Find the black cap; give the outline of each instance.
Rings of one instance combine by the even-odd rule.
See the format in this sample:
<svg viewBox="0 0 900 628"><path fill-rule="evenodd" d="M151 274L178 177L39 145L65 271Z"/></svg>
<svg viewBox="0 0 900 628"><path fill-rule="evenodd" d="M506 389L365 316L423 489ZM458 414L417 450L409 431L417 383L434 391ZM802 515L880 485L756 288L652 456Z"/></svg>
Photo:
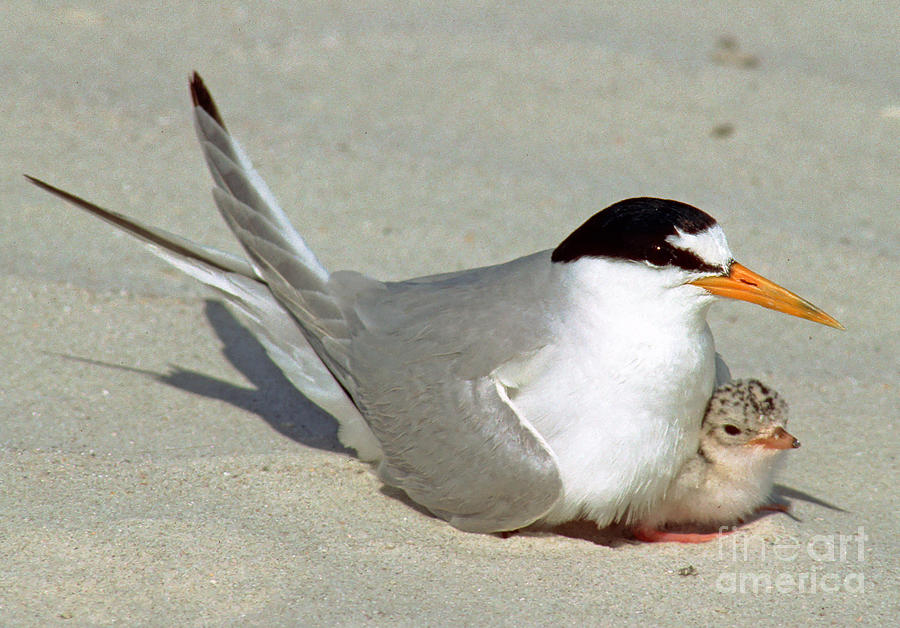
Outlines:
<svg viewBox="0 0 900 628"><path fill-rule="evenodd" d="M553 252L551 258L555 262L566 263L575 261L583 257L601 257L648 263L658 267L675 266L689 271L706 272L719 272L721 268L709 264L692 252L678 248L667 242L667 238L678 233L695 234L708 229L716 224L715 219L696 207L677 201L645 197L622 200L595 214L565 239Z"/></svg>

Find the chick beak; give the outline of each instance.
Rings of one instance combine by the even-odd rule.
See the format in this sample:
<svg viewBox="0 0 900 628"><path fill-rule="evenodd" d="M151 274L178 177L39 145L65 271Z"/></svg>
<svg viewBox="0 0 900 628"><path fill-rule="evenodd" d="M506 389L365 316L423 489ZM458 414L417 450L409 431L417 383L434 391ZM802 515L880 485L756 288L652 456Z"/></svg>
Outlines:
<svg viewBox="0 0 900 628"><path fill-rule="evenodd" d="M748 444L762 447L768 449L782 450L801 447L800 441L781 427L777 427L772 433L749 441Z"/></svg>
<svg viewBox="0 0 900 628"><path fill-rule="evenodd" d="M733 262L728 275L702 278L689 283L703 288L714 295L751 302L764 307L789 314L839 329L845 329L838 321L819 308L795 294L757 274L737 262Z"/></svg>

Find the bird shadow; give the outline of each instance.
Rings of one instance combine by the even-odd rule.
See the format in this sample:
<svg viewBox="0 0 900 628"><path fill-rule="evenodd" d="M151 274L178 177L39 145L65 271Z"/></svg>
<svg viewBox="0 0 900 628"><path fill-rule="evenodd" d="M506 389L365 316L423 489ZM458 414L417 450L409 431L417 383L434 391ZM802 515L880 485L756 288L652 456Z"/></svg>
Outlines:
<svg viewBox="0 0 900 628"><path fill-rule="evenodd" d="M843 513L848 513L849 511L823 500L803 491L780 484L775 484L773 494L780 502L783 498L807 502L831 510Z"/></svg>
<svg viewBox="0 0 900 628"><path fill-rule="evenodd" d="M172 365L167 373L159 373L149 370L123 366L75 356L59 354L66 358L82 362L141 374L178 389L212 399L217 399L256 414L278 432L295 441L312 448L352 455L353 451L342 446L337 437L338 422L298 391L283 374L256 339L220 301L210 299L205 302L204 313L216 335L223 345L222 352L227 361L251 383L252 387L244 387L192 370Z"/></svg>
<svg viewBox="0 0 900 628"><path fill-rule="evenodd" d="M625 526L616 524L600 528L594 521L578 519L547 528L526 529L525 533L538 536L557 535L576 540L584 541L614 549L623 546L638 543L629 536L629 529Z"/></svg>

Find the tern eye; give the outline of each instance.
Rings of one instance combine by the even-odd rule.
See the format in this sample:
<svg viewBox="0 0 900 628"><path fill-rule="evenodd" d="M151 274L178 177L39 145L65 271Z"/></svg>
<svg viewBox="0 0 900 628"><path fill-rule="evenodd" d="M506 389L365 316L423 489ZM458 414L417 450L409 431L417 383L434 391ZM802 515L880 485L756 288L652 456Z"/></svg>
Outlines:
<svg viewBox="0 0 900 628"><path fill-rule="evenodd" d="M741 433L741 429L734 425L728 424L723 427L724 431L728 434L733 436L737 435Z"/></svg>
<svg viewBox="0 0 900 628"><path fill-rule="evenodd" d="M672 261L670 251L666 250L661 244L655 244L650 246L646 256L648 262L656 266L666 266Z"/></svg>

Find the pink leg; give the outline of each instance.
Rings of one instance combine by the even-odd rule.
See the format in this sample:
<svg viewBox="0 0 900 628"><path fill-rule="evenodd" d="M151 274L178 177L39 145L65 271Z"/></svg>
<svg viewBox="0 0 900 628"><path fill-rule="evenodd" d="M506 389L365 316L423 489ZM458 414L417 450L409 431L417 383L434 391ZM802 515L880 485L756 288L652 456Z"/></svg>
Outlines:
<svg viewBox="0 0 900 628"><path fill-rule="evenodd" d="M717 539L726 534L730 534L733 530L710 533L693 533L664 531L649 527L639 525L631 531L633 535L637 540L645 542L664 542L697 543L708 542Z"/></svg>

